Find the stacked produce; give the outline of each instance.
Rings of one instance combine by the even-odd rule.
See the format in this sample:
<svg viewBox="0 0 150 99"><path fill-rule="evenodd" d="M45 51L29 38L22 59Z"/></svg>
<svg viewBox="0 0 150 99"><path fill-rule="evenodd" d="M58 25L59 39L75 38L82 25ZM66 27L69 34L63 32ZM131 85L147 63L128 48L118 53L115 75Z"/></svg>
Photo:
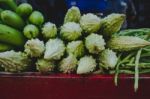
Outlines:
<svg viewBox="0 0 150 99"><path fill-rule="evenodd" d="M26 3L14 6L15 3L9 2L0 1L0 2L7 6L12 10L4 9L0 9L0 47L0 60L1 70L3 71L16 73L19 72L36 71L30 67L36 67L36 70L43 74L53 73L66 73L89 74L115 74L115 82L116 86L119 73L135 74L135 82L134 87L136 92L138 87L138 83L139 73L150 73L150 60L149 62L150 54L150 29L146 28L140 29L131 29L119 31L125 19L126 18L124 14L120 14L114 13L102 18L92 13L89 13L81 15L79 8L75 7L70 8L65 15L64 22L60 28L57 28L55 24L51 22L44 22L44 17L40 11L34 11L31 5Z"/></svg>

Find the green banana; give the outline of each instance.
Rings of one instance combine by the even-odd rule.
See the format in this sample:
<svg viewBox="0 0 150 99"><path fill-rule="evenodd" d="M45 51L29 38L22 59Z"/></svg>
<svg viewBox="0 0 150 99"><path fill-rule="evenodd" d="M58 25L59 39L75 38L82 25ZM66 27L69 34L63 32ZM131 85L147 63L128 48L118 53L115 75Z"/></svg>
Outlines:
<svg viewBox="0 0 150 99"><path fill-rule="evenodd" d="M6 25L0 24L0 41L6 43L17 46L18 47L24 46L25 41L25 37L22 35L24 34L19 31L13 28Z"/></svg>
<svg viewBox="0 0 150 99"><path fill-rule="evenodd" d="M7 7L11 10L16 11L17 7L17 5L15 1L16 0L0 0L0 3L3 4L5 4L3 5Z"/></svg>
<svg viewBox="0 0 150 99"><path fill-rule="evenodd" d="M11 45L3 43L0 42L0 52L7 51L12 49L15 48Z"/></svg>
<svg viewBox="0 0 150 99"><path fill-rule="evenodd" d="M8 10L3 10L5 11L1 12L1 20L6 24L12 27L19 29L23 29L23 28L25 24L24 20L17 14L15 12Z"/></svg>

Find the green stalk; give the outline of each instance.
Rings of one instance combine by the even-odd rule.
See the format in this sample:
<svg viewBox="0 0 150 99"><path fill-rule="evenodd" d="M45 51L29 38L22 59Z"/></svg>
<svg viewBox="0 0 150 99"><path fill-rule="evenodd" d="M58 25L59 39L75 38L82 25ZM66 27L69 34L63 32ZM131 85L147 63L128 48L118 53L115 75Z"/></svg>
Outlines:
<svg viewBox="0 0 150 99"><path fill-rule="evenodd" d="M150 73L150 69L145 69L147 70L143 70L139 72L141 74Z"/></svg>
<svg viewBox="0 0 150 99"><path fill-rule="evenodd" d="M122 69L118 71L120 72L118 73L125 74L135 74L135 71L123 69ZM150 69L147 69L139 71L139 74L143 74L150 73ZM114 74L115 72L115 70L111 70L110 69L109 74Z"/></svg>
<svg viewBox="0 0 150 99"><path fill-rule="evenodd" d="M130 64L132 64L134 61L135 59L136 58L132 57L129 63Z"/></svg>
<svg viewBox="0 0 150 99"><path fill-rule="evenodd" d="M139 68L143 69L150 68L150 63L139 63ZM122 68L134 68L135 66L135 64L129 64L131 63L127 64L125 64L126 66Z"/></svg>
<svg viewBox="0 0 150 99"><path fill-rule="evenodd" d="M150 52L150 48L143 48L143 52L144 51Z"/></svg>
<svg viewBox="0 0 150 99"><path fill-rule="evenodd" d="M135 93L136 92L138 88L139 82L138 84L139 78L139 69L138 69L140 57L142 50L141 48L140 50L138 50L135 61L135 75L134 88Z"/></svg>
<svg viewBox="0 0 150 99"><path fill-rule="evenodd" d="M116 68L114 80L115 86L119 85L118 84L119 69L120 65L124 63L129 61L129 57L130 58L135 54L133 53L132 53L130 54L123 59L122 61L118 62L118 65L117 63ZM120 59L119 58L119 60L120 60Z"/></svg>
<svg viewBox="0 0 150 99"><path fill-rule="evenodd" d="M0 7L0 14L3 10L2 7L1 9Z"/></svg>
<svg viewBox="0 0 150 99"><path fill-rule="evenodd" d="M0 22L1 20L1 13L3 10L4 9L0 8Z"/></svg>
<svg viewBox="0 0 150 99"><path fill-rule="evenodd" d="M122 69L123 70L119 70L119 73L124 74L134 74L134 71ZM114 74L115 72L115 70L110 70L109 74Z"/></svg>
<svg viewBox="0 0 150 99"><path fill-rule="evenodd" d="M141 57L146 57L150 56L150 52L145 53L141 54Z"/></svg>

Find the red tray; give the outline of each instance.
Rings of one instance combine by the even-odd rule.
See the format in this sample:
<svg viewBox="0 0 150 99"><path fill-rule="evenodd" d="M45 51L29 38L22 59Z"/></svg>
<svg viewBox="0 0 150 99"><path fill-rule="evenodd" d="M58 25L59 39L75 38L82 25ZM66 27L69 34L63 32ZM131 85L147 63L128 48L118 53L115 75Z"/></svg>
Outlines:
<svg viewBox="0 0 150 99"><path fill-rule="evenodd" d="M119 85L116 87L113 82L113 75L91 75L87 76L73 75L59 74L55 74L44 76L39 75L41 74L33 73L24 73L26 74L21 74L17 75L13 74L0 74L0 99L150 99L150 75L141 75L140 77L139 84L139 88L137 92L135 94L133 87L134 83L134 79L132 75L122 75L120 76Z"/></svg>

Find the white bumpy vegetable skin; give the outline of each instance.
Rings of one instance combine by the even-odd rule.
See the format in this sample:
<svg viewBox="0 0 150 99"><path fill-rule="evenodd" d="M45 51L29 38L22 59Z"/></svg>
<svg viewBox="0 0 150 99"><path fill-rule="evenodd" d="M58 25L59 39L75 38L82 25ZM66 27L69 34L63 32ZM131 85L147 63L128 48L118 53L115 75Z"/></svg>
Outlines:
<svg viewBox="0 0 150 99"><path fill-rule="evenodd" d="M149 46L150 44L150 42L147 41L138 37L130 36L116 36L118 37L113 37L108 41L107 46L111 49L113 50L122 52L127 51L138 50L136 49L142 48L146 46Z"/></svg>
<svg viewBox="0 0 150 99"><path fill-rule="evenodd" d="M65 50L65 46L62 40L57 38L55 39L49 39L49 40L46 44L46 49L44 55L44 59L49 60L59 60L64 54Z"/></svg>
<svg viewBox="0 0 150 99"><path fill-rule="evenodd" d="M93 72L96 67L96 63L95 59L91 56L85 56L83 57L79 60L77 70L77 74L88 74L92 72Z"/></svg>
<svg viewBox="0 0 150 99"><path fill-rule="evenodd" d="M48 39L53 38L57 36L57 29L56 25L50 22L46 22L48 23L45 23L42 29L42 33L45 38Z"/></svg>
<svg viewBox="0 0 150 99"><path fill-rule="evenodd" d="M84 14L81 18L80 20L80 24L82 28L87 34L99 32L97 31L100 29L101 25L101 21L100 17L97 16L91 13L87 13L89 14Z"/></svg>
<svg viewBox="0 0 150 99"><path fill-rule="evenodd" d="M119 31L123 24L126 17L124 14L120 14L114 13L109 15L103 19L102 20L101 33L104 33L102 34L106 37L110 37L115 33Z"/></svg>
<svg viewBox="0 0 150 99"><path fill-rule="evenodd" d="M20 72L24 71L29 68L31 64L31 60L27 57L27 55L21 52L16 52L12 50L11 51L1 52L0 55L0 65L6 70L4 71L11 72Z"/></svg>
<svg viewBox="0 0 150 99"><path fill-rule="evenodd" d="M68 44L66 50L69 55L71 53L72 54L78 58L82 57L84 54L84 50L85 50L84 46L83 41L77 40L79 41L73 41L69 43Z"/></svg>
<svg viewBox="0 0 150 99"><path fill-rule="evenodd" d="M64 73L71 73L75 71L76 70L77 62L78 62L76 58L73 54L71 54L67 57L62 59L59 64L59 71L63 72Z"/></svg>
<svg viewBox="0 0 150 99"><path fill-rule="evenodd" d="M45 74L49 73L53 71L54 71L55 66L54 61L51 61L43 59L38 59L36 63L36 68L40 73Z"/></svg>
<svg viewBox="0 0 150 99"><path fill-rule="evenodd" d="M85 41L85 45L89 52L89 53L96 54L97 54L104 50L105 48L106 43L105 42L102 35L94 34L95 33L91 34L87 37L86 37Z"/></svg>
<svg viewBox="0 0 150 99"><path fill-rule="evenodd" d="M28 56L33 57L38 57L42 56L45 50L44 42L39 40L40 39L30 39L32 40L28 40L25 45L25 52L26 52Z"/></svg>
<svg viewBox="0 0 150 99"><path fill-rule="evenodd" d="M64 19L64 23L70 22L74 22L78 23L80 19L81 15L80 11L78 7L73 6L72 8L71 6L70 10L69 8L66 14Z"/></svg>
<svg viewBox="0 0 150 99"><path fill-rule="evenodd" d="M104 68L107 69L114 69L117 63L118 59L116 53L109 49L107 49L105 50L100 53L99 62L99 66Z"/></svg>
<svg viewBox="0 0 150 99"><path fill-rule="evenodd" d="M69 41L77 40L80 36L81 38L82 33L81 35L82 30L79 24L78 24L74 22L69 22L65 24L61 27L61 29L60 34L62 38L63 39Z"/></svg>

